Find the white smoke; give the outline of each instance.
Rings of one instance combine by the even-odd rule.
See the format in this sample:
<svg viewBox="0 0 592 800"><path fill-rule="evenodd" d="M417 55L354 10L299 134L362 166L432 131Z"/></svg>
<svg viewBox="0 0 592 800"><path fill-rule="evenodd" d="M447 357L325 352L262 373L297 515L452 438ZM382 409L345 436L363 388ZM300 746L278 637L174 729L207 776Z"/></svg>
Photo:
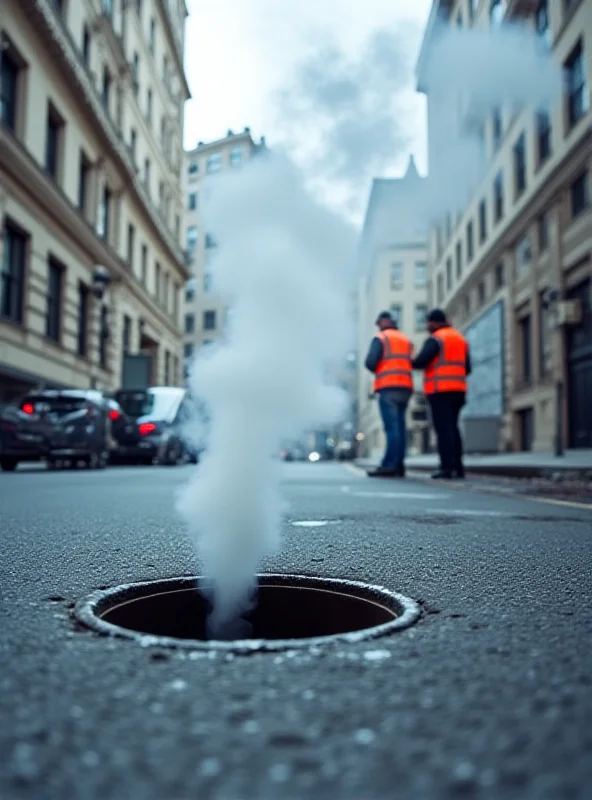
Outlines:
<svg viewBox="0 0 592 800"><path fill-rule="evenodd" d="M429 212L434 219L449 210L453 214L463 210L474 193L490 162L491 152L486 143L486 128L495 110L514 116L526 108L551 112L561 99L562 87L562 70L545 44L532 28L521 24L514 23L489 27L463 28L442 24L436 25L421 76L422 87L428 92L430 120L429 184L428 188Z"/></svg>
<svg viewBox="0 0 592 800"><path fill-rule="evenodd" d="M256 158L243 168L215 178L205 212L207 228L218 246L213 268L216 290L224 295L231 309L227 342L196 361L189 383L194 394L205 402L209 417L207 451L179 500L179 508L187 523L214 592L214 609L210 629L214 636L224 635L228 623L248 607L260 561L278 547L281 509L279 448L281 440L338 420L347 408L344 392L326 383L330 364L346 353L352 326L348 313L350 270L355 248L355 234L347 224L315 201L305 189L300 174L286 158L276 153Z"/></svg>

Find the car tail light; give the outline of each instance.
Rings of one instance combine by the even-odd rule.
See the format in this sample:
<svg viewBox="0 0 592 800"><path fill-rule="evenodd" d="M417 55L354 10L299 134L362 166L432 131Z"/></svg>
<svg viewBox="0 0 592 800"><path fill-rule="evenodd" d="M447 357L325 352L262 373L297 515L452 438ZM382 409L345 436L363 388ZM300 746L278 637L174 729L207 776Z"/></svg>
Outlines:
<svg viewBox="0 0 592 800"><path fill-rule="evenodd" d="M112 408L109 412L109 417L111 421L116 421L121 416L118 410Z"/></svg>
<svg viewBox="0 0 592 800"><path fill-rule="evenodd" d="M24 413L29 415L33 415L34 413L34 405L31 403L26 403L22 405L21 411Z"/></svg>
<svg viewBox="0 0 592 800"><path fill-rule="evenodd" d="M156 427L155 423L149 422L139 424L139 433L143 436L148 435L156 431Z"/></svg>

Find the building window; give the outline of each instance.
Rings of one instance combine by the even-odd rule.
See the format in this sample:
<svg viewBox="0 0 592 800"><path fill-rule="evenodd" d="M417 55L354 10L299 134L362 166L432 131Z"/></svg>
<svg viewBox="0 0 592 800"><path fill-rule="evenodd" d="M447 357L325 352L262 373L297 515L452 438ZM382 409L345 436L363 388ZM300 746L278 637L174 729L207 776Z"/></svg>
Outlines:
<svg viewBox="0 0 592 800"><path fill-rule="evenodd" d="M142 0L136 0L136 12L141 19L142 16Z"/></svg>
<svg viewBox="0 0 592 800"><path fill-rule="evenodd" d="M78 315L77 338L77 352L79 356L86 358L88 346L88 323L89 301L89 288L84 284L81 281L78 286Z"/></svg>
<svg viewBox="0 0 592 800"><path fill-rule="evenodd" d="M212 276L210 272L204 274L203 282L204 292L208 294L211 290L212 282Z"/></svg>
<svg viewBox="0 0 592 800"><path fill-rule="evenodd" d="M146 286L147 278L148 256L148 251L147 247L144 243L141 248L141 282L143 286Z"/></svg>
<svg viewBox="0 0 592 800"><path fill-rule="evenodd" d="M391 289L396 290L403 288L403 264L400 262L396 262L391 264Z"/></svg>
<svg viewBox="0 0 592 800"><path fill-rule="evenodd" d="M551 315L548 307L545 301L545 290L539 294L539 333L540 339L539 343L540 353L540 373L543 378L550 376L552 369L551 325Z"/></svg>
<svg viewBox="0 0 592 800"><path fill-rule="evenodd" d="M209 310L204 312L203 317L203 330L216 330L216 310Z"/></svg>
<svg viewBox="0 0 592 800"><path fill-rule="evenodd" d="M128 224L127 235L127 261L129 266L132 271L133 269L134 260L135 240L135 230L133 224Z"/></svg>
<svg viewBox="0 0 592 800"><path fill-rule="evenodd" d="M206 164L206 169L207 173L214 173L220 171L222 164L222 153L214 153L208 157Z"/></svg>
<svg viewBox="0 0 592 800"><path fill-rule="evenodd" d="M111 17L113 14L113 0L102 0L102 3L103 11L107 16Z"/></svg>
<svg viewBox="0 0 592 800"><path fill-rule="evenodd" d="M91 37L90 32L86 23L83 27L82 48L82 57L85 64L88 68L90 64L90 57Z"/></svg>
<svg viewBox="0 0 592 800"><path fill-rule="evenodd" d="M188 199L188 210L195 210L197 209L198 201L198 197L197 193L193 192L189 194Z"/></svg>
<svg viewBox="0 0 592 800"><path fill-rule="evenodd" d="M50 176L57 182L61 166L61 152L63 125L63 121L50 103L48 110L46 128L46 138L45 167Z"/></svg>
<svg viewBox="0 0 592 800"><path fill-rule="evenodd" d="M165 53L163 56L163 66L162 71L164 84L168 87L169 83L169 68L168 57Z"/></svg>
<svg viewBox="0 0 592 800"><path fill-rule="evenodd" d="M48 263L48 277L46 307L46 336L56 342L60 342L63 284L64 268L61 264L51 258Z"/></svg>
<svg viewBox="0 0 592 800"><path fill-rule="evenodd" d="M505 281L504 266L503 262L499 262L495 268L495 278L494 276L496 290L503 288Z"/></svg>
<svg viewBox="0 0 592 800"><path fill-rule="evenodd" d="M565 69L567 92L568 120L570 128L574 126L588 111L589 103L588 91L586 81L586 66L585 62L582 42L580 40L570 55L565 63Z"/></svg>
<svg viewBox="0 0 592 800"><path fill-rule="evenodd" d="M187 343L185 344L184 345L184 357L185 359L189 359L193 356L194 348L194 344L192 343Z"/></svg>
<svg viewBox="0 0 592 800"><path fill-rule="evenodd" d="M551 125L551 121L549 113L545 111L540 111L537 113L536 124L537 153L539 167L551 156L551 138L552 134Z"/></svg>
<svg viewBox="0 0 592 800"><path fill-rule="evenodd" d="M537 237L538 249L541 253L547 250L549 242L549 221L547 213L542 213L537 220Z"/></svg>
<svg viewBox="0 0 592 800"><path fill-rule="evenodd" d="M495 108L492 117L492 129L493 147L494 151L498 150L501 143L503 132L503 122L502 113L500 108Z"/></svg>
<svg viewBox="0 0 592 800"><path fill-rule="evenodd" d="M133 164L135 168L137 162L137 157L136 159L137 151L137 133L135 129L131 127L130 132L130 152Z"/></svg>
<svg viewBox="0 0 592 800"><path fill-rule="evenodd" d="M110 73L106 65L103 69L102 91L101 94L103 105L109 113L111 92L112 80Z"/></svg>
<svg viewBox="0 0 592 800"><path fill-rule="evenodd" d="M451 291L452 285L452 259L448 258L446 262L446 291Z"/></svg>
<svg viewBox="0 0 592 800"><path fill-rule="evenodd" d="M5 221L4 228L4 242L2 268L0 275L0 316L20 325L23 319L23 308L27 246L27 236L9 223Z"/></svg>
<svg viewBox="0 0 592 800"><path fill-rule="evenodd" d="M109 188L105 186L100 199L97 229L98 236L108 242L110 237L111 206L112 198L112 194Z"/></svg>
<svg viewBox="0 0 592 800"><path fill-rule="evenodd" d="M108 307L103 304L100 311L99 332L99 366L106 371L108 363L108 356L107 345L109 336L108 319Z"/></svg>
<svg viewBox="0 0 592 800"><path fill-rule="evenodd" d="M437 277L437 300L438 306L442 304L444 297L444 276L440 273Z"/></svg>
<svg viewBox="0 0 592 800"><path fill-rule="evenodd" d="M155 50L156 32L156 24L154 18L151 18L149 26L149 46L150 52L154 55Z"/></svg>
<svg viewBox="0 0 592 800"><path fill-rule="evenodd" d="M144 185L147 191L150 192L151 165L149 157L144 160L144 180L143 178Z"/></svg>
<svg viewBox="0 0 592 800"><path fill-rule="evenodd" d="M170 276L168 272L164 274L163 297L163 305L166 312L169 313L170 309Z"/></svg>
<svg viewBox="0 0 592 800"><path fill-rule="evenodd" d="M482 279L479 283L477 289L477 295L478 307L482 307L485 303L486 297L486 288L485 281Z"/></svg>
<svg viewBox="0 0 592 800"><path fill-rule="evenodd" d="M196 283L194 278L193 278L186 282L185 291L185 303L191 303L195 298L195 287Z"/></svg>
<svg viewBox="0 0 592 800"><path fill-rule="evenodd" d="M16 133L17 119L17 112L19 80L20 67L18 61L13 55L10 48L0 50L0 62L1 66L0 79L0 118L2 122L12 133Z"/></svg>
<svg viewBox="0 0 592 800"><path fill-rule="evenodd" d="M479 240L482 245L487 237L487 204L485 199L481 199L479 206Z"/></svg>
<svg viewBox="0 0 592 800"><path fill-rule="evenodd" d="M532 375L531 364L532 366L531 355L531 349L532 345L531 338L531 318L528 314L519 321L519 338L521 349L521 364L520 362L521 373L520 378L524 384L530 383Z"/></svg>
<svg viewBox="0 0 592 800"><path fill-rule="evenodd" d="M166 386L170 386L170 353L167 349L165 352L164 375L164 382Z"/></svg>
<svg viewBox="0 0 592 800"><path fill-rule="evenodd" d="M587 170L574 181L570 188L571 208L572 217L576 217L581 213L587 210L590 206L590 195L589 174Z"/></svg>
<svg viewBox="0 0 592 800"><path fill-rule="evenodd" d="M198 173L199 169L199 167L197 161L193 160L189 163L188 171L189 175L194 175Z"/></svg>
<svg viewBox="0 0 592 800"><path fill-rule="evenodd" d="M204 244L206 249L213 249L216 247L216 243L214 238L212 234L208 233L207 232L205 236L205 240Z"/></svg>
<svg viewBox="0 0 592 800"><path fill-rule="evenodd" d="M193 313L185 314L185 334L192 334L195 330L195 316Z"/></svg>
<svg viewBox="0 0 592 800"><path fill-rule="evenodd" d="M140 81L140 58L138 53L135 50L133 54L132 69L132 84L135 97L137 98L139 93Z"/></svg>
<svg viewBox="0 0 592 800"><path fill-rule="evenodd" d="M238 166L242 161L242 152L240 148L234 148L230 154L230 162L232 166Z"/></svg>
<svg viewBox="0 0 592 800"><path fill-rule="evenodd" d="M83 152L80 150L79 165L78 205L79 209L86 216L88 198L89 184L89 179L91 167L90 163Z"/></svg>
<svg viewBox="0 0 592 800"><path fill-rule="evenodd" d="M458 279L462 274L462 270L463 266L462 261L462 247L461 242L457 242L455 250L456 275Z"/></svg>
<svg viewBox="0 0 592 800"><path fill-rule="evenodd" d="M391 317L397 326L399 326L402 324L403 316L403 308L401 304L392 304L390 308Z"/></svg>
<svg viewBox="0 0 592 800"><path fill-rule="evenodd" d="M498 222L503 218L504 212L504 195L503 176L503 172L500 170L496 176L494 182L494 205L495 221Z"/></svg>
<svg viewBox="0 0 592 800"><path fill-rule="evenodd" d="M535 13L535 29L538 35L547 45L551 45L551 35L549 21L548 4L548 0L540 0L539 4Z"/></svg>
<svg viewBox="0 0 592 800"><path fill-rule="evenodd" d="M471 21L474 19L477 10L480 2L480 0L469 0L469 17Z"/></svg>
<svg viewBox="0 0 592 800"><path fill-rule="evenodd" d="M198 230L197 226L190 226L187 230L187 247L190 251L196 247L198 240Z"/></svg>
<svg viewBox="0 0 592 800"><path fill-rule="evenodd" d="M148 88L146 99L146 120L150 126L152 123L153 101L152 90Z"/></svg>
<svg viewBox="0 0 592 800"><path fill-rule="evenodd" d="M456 25L459 29L463 27L463 17L461 12L460 11L457 15L456 20Z"/></svg>
<svg viewBox="0 0 592 800"><path fill-rule="evenodd" d="M467 263L470 263L472 261L474 254L474 231L473 222L471 221L467 224L466 235Z"/></svg>
<svg viewBox="0 0 592 800"><path fill-rule="evenodd" d="M427 306L424 304L416 304L415 309L415 330L418 332L424 330L426 325L427 310Z"/></svg>
<svg viewBox="0 0 592 800"><path fill-rule="evenodd" d="M515 254L516 272L518 277L524 276L529 270L532 259L532 251L530 238L527 234L521 240L516 248Z"/></svg>
<svg viewBox="0 0 592 800"><path fill-rule="evenodd" d="M522 133L514 146L513 152L514 164L515 188L515 194L517 198L523 193L526 188L527 177L526 166L526 152L525 135Z"/></svg>
<svg viewBox="0 0 592 800"><path fill-rule="evenodd" d="M124 315L123 320L122 346L124 355L130 353L131 349L132 321L132 320L128 315Z"/></svg>
<svg viewBox="0 0 592 800"><path fill-rule="evenodd" d="M471 296L469 291L463 297L463 313L465 318L469 317L471 312Z"/></svg>
<svg viewBox="0 0 592 800"><path fill-rule="evenodd" d="M415 277L414 284L416 288L424 288L427 284L427 266L425 262L415 262Z"/></svg>

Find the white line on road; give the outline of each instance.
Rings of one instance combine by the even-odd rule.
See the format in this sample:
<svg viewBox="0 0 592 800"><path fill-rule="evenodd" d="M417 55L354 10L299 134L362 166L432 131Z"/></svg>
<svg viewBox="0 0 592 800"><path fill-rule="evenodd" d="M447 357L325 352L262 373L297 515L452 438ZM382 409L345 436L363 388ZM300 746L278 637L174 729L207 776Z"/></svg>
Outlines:
<svg viewBox="0 0 592 800"><path fill-rule="evenodd" d="M417 492L416 493L408 492L388 492L366 491L352 491L350 487L346 486L342 486L341 491L353 497L388 498L398 499L437 500L446 500L451 496L441 493L433 494Z"/></svg>

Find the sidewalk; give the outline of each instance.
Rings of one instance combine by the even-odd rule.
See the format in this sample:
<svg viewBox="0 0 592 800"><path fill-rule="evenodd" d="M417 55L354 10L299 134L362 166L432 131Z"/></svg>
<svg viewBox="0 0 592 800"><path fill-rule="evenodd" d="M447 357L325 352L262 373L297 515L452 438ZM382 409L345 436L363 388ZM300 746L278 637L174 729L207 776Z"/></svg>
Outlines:
<svg viewBox="0 0 592 800"><path fill-rule="evenodd" d="M592 479L592 449L569 450L562 456L557 457L552 453L519 452L482 455L466 455L464 461L466 471L475 474L494 475L521 478L546 477ZM410 456L405 460L408 470L435 471L440 463L436 453L422 455ZM360 458L356 463L361 467L366 469L375 466L376 462Z"/></svg>

